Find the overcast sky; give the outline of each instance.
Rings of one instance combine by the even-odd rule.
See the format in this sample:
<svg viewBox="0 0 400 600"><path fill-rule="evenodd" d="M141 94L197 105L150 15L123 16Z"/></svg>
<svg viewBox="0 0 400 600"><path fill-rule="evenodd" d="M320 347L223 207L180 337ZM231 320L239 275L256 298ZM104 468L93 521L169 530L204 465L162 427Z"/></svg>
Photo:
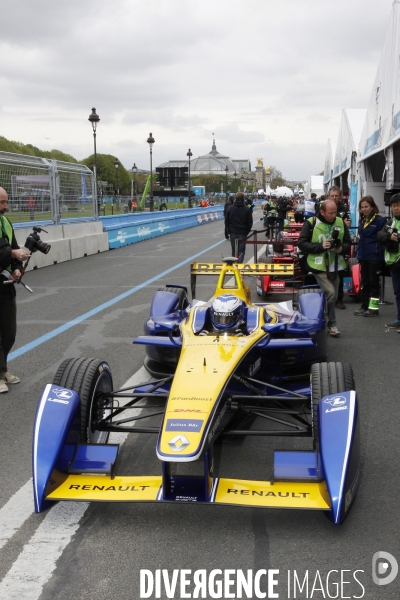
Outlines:
<svg viewBox="0 0 400 600"><path fill-rule="evenodd" d="M154 135L153 166L171 159L185 159L189 146L195 157L210 151L214 132L218 151L236 159L250 159L254 169L257 157L262 157L265 165L275 165L289 179L306 179L324 169L327 138L337 139L342 108L367 108L392 8L391 0L223 0L0 0L0 135L47 150L56 148L82 159L93 153L93 136L88 117L93 105L100 117L97 138L97 152L116 155L126 168L149 168L149 150L146 141L150 131Z"/></svg>

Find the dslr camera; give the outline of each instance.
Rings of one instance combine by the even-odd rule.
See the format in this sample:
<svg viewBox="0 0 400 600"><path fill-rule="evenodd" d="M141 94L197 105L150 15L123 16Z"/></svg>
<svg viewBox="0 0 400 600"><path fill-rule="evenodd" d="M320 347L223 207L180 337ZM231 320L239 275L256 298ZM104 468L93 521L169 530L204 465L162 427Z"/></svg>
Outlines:
<svg viewBox="0 0 400 600"><path fill-rule="evenodd" d="M342 243L339 238L340 229L341 228L336 226L335 228L334 226L332 231L331 238L331 247L334 248L340 248L342 245Z"/></svg>
<svg viewBox="0 0 400 600"><path fill-rule="evenodd" d="M33 228L33 232L29 234L25 242L25 246L27 250L28 250L32 253L39 251L44 254L46 254L51 250L51 245L44 242L40 239L39 233L43 231L48 232L40 227L34 226Z"/></svg>
<svg viewBox="0 0 400 600"><path fill-rule="evenodd" d="M390 235L395 234L398 242L400 241L399 238L398 230L397 229L393 227L389 227L387 230L387 231Z"/></svg>

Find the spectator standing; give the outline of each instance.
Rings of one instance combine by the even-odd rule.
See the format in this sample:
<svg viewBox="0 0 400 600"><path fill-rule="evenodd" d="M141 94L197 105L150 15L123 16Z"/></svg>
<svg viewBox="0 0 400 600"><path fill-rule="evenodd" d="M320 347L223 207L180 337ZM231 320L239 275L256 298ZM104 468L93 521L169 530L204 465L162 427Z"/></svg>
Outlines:
<svg viewBox="0 0 400 600"><path fill-rule="evenodd" d="M132 202L131 197L128 202L128 211L131 212L132 212Z"/></svg>
<svg viewBox="0 0 400 600"><path fill-rule="evenodd" d="M304 214L305 218L314 217L317 213L318 212L317 208L318 206L317 197L316 193L311 193L310 198L310 199L305 200L304 205Z"/></svg>
<svg viewBox="0 0 400 600"><path fill-rule="evenodd" d="M252 211L247 207L245 205L243 192L237 192L234 203L230 206L227 209L225 217L225 237L231 241L232 252L232 256L237 256L239 260L239 264L243 262L245 253L245 245L244 241L250 232L253 224ZM238 243L238 249L236 253L236 239Z"/></svg>
<svg viewBox="0 0 400 600"><path fill-rule="evenodd" d="M15 341L17 325L16 322L16 293L14 284L3 285L4 281L17 279L21 276L22 261L26 260L30 253L25 250L19 248L12 225L4 215L8 208L8 198L7 193L4 189L0 187L0 223L1 227L0 250L0 369L0 394L8 391L7 384L15 384L20 382L20 378L8 372L7 359L8 355Z"/></svg>
<svg viewBox="0 0 400 600"><path fill-rule="evenodd" d="M278 216L277 211L277 205L276 196L272 195L263 208L264 217L264 221L263 223L266 228L266 237L274 238L275 228Z"/></svg>
<svg viewBox="0 0 400 600"><path fill-rule="evenodd" d="M286 214L290 207L290 203L288 199L283 196L279 198L277 205L277 214L278 232L283 231L284 227L284 222L286 218Z"/></svg>
<svg viewBox="0 0 400 600"><path fill-rule="evenodd" d="M384 254L382 246L378 242L378 232L382 230L386 223L386 219L379 215L379 210L374 200L371 196L365 196L359 200L358 208L360 213L360 217L358 225L358 234L357 257L360 263L361 269L361 307L353 313L357 316L374 317L379 315L379 299L380 285L379 278L382 271L384 259Z"/></svg>
<svg viewBox="0 0 400 600"><path fill-rule="evenodd" d="M390 268L394 294L396 299L397 315L395 320L385 325L389 328L396 328L400 333L400 246L399 242L400 220L400 194L395 194L390 199L390 203L393 217L378 233L378 240L384 249L384 257L386 265Z"/></svg>
<svg viewBox="0 0 400 600"><path fill-rule="evenodd" d="M304 223L299 238L298 247L302 254L307 254L307 262L310 270L314 275L327 300L328 318L328 333L333 337L337 337L341 334L336 324L335 306L339 285L339 274L346 266L344 256L349 253L351 241L346 224L337 214L336 204L332 201L327 200L322 203L317 217L307 219Z"/></svg>
<svg viewBox="0 0 400 600"><path fill-rule="evenodd" d="M342 218L348 228L351 226L351 222L347 205L343 202L342 198L342 194L340 188L336 186L331 186L328 191L327 199L335 202L337 209L337 216ZM338 294L336 304L336 308L341 309L347 309L343 302L344 295L343 282L344 274L344 270L339 273L339 277L340 277Z"/></svg>

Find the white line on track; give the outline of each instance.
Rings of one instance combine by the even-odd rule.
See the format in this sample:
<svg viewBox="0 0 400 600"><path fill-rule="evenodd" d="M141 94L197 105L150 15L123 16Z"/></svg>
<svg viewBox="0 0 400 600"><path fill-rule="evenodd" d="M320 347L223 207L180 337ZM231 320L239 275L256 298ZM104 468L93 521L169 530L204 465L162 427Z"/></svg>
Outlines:
<svg viewBox="0 0 400 600"><path fill-rule="evenodd" d="M40 597L44 586L50 578L62 553L79 527L80 522L90 504L86 502L59 502L49 510L46 516L20 554L0 584L0 598L6 600L36 600ZM0 511L0 543L5 544L33 512L33 496L32 481L30 480L15 494ZM122 387L134 386L152 379L143 366ZM111 432L109 442L122 446L129 433L123 433ZM20 505L14 502L21 502L24 510L20 511ZM136 409L138 415L141 409ZM129 398L123 402L129 402Z"/></svg>
<svg viewBox="0 0 400 600"><path fill-rule="evenodd" d="M34 509L33 498L33 490L32 479L30 479L18 490L0 510L0 550L14 534L32 514Z"/></svg>
<svg viewBox="0 0 400 600"><path fill-rule="evenodd" d="M90 504L85 502L60 502L48 510L47 514L35 533L24 547L9 571L0 583L0 598L6 600L36 600L40 597L44 586L50 578L56 567L56 563L78 529L81 520ZM33 514L33 498L32 479L19 489L0 510L0 549L7 543L23 524ZM134 386L152 379L143 366L122 387ZM129 433L120 433L114 432L110 434L109 442L123 445ZM248 262L252 262L255 257L251 257ZM130 400L126 398L125 403Z"/></svg>

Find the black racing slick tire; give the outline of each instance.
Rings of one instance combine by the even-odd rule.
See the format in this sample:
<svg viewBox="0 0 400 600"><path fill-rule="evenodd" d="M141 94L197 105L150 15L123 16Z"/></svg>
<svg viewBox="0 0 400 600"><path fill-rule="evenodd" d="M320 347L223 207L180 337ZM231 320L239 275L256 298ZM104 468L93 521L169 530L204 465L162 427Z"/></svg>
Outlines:
<svg viewBox="0 0 400 600"><path fill-rule="evenodd" d="M159 288L158 291L165 291L173 293L175 293L178 297L179 298L177 310L184 310L189 304L189 302L187 296L187 292L182 288L171 286L164 286L166 287Z"/></svg>
<svg viewBox="0 0 400 600"><path fill-rule="evenodd" d="M110 414L112 406L112 398L103 395L113 390L113 384L111 370L108 363L95 359L75 358L77 359L67 359L62 362L53 380L53 384L73 390L79 394L81 403L80 436L80 443L102 444L107 443L109 432L96 430L96 424Z"/></svg>
<svg viewBox="0 0 400 600"><path fill-rule="evenodd" d="M318 405L322 397L342 392L355 390L355 385L353 373L351 365L347 363L337 362L322 362L313 364L311 370L311 399L312 423L314 447L318 447L319 443L318 410Z"/></svg>

